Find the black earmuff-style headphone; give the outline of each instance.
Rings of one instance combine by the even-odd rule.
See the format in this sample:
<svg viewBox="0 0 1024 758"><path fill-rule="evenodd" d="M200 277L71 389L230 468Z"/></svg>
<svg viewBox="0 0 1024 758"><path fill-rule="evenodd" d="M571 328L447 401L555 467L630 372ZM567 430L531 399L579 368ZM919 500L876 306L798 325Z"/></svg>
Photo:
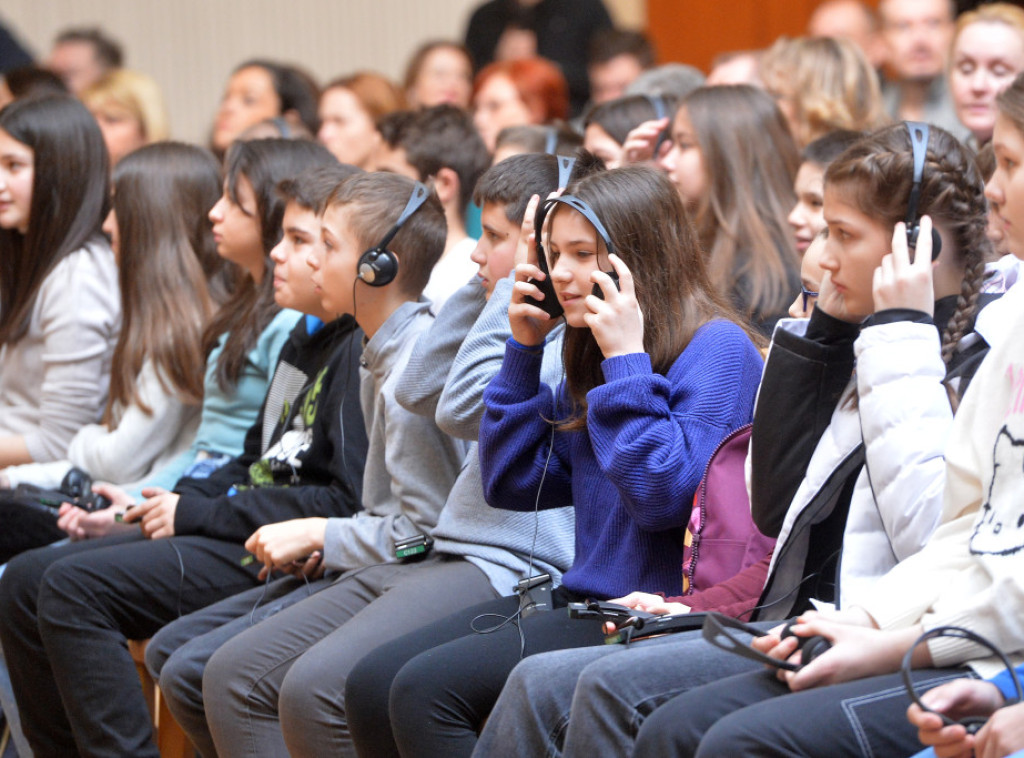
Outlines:
<svg viewBox="0 0 1024 758"><path fill-rule="evenodd" d="M422 182L417 182L404 209L395 224L387 233L378 245L364 252L357 263L357 278L370 286L381 287L393 282L398 272L398 257L387 248L408 218L423 205L429 194L428 188Z"/></svg>
<svg viewBox="0 0 1024 758"><path fill-rule="evenodd" d="M951 626L940 626L927 631L919 637L906 652L903 658L900 671L905 689L910 699L925 712L938 715L945 726L960 724L971 734L978 732L987 721L987 717L978 717L970 716L957 720L930 708L922 702L916 690L911 674L914 651L919 645L933 639L948 637L963 639L985 648L994 654L1009 673L1015 692L1015 697L1006 699L1002 707L1018 704L1024 700L1024 689L1014 667L1005 653L992 642L976 632L961 627Z"/></svg>
<svg viewBox="0 0 1024 758"><path fill-rule="evenodd" d="M542 231L544 222L551 209L558 204L564 204L577 211L592 224L605 245L609 255L615 252L614 246L606 229L589 204L573 195L564 195L547 199L538 206L534 224L538 267L545 273L545 279L532 282L544 293L544 300L527 297L526 301L540 308L556 319L564 313L552 283L542 242ZM565 187L576 159L558 155L559 167L559 187ZM614 270L603 272L611 277L618 288L618 276ZM593 288L593 294L598 297L604 297L599 285L595 284Z"/></svg>
<svg viewBox="0 0 1024 758"><path fill-rule="evenodd" d="M906 227L908 247L912 251L916 250L920 229L920 221L918 210L921 197L921 188L930 130L928 124L908 121L905 124L909 134L912 148L913 162L913 182L910 194L906 219ZM934 224L931 231L932 243L932 261L937 260L941 250L942 240Z"/></svg>

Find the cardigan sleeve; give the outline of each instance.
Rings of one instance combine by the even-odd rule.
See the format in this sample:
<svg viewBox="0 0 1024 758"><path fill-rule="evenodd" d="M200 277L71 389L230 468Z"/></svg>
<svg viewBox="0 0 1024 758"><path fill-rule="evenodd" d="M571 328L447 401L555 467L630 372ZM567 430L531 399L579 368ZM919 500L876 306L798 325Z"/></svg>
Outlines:
<svg viewBox="0 0 1024 758"><path fill-rule="evenodd" d="M109 381L110 360L120 328L120 294L113 255L107 246L91 245L69 256L56 267L41 287L35 311L42 334L42 350L38 357L43 367L42 381L39 389L39 426L24 435L25 445L35 462L64 458L71 439L82 426L97 421L106 401Z"/></svg>
<svg viewBox="0 0 1024 758"><path fill-rule="evenodd" d="M147 362L143 367L139 379L139 397L151 409L148 413L136 402L125 409L115 428L110 429L102 425L89 425L80 430L69 446L68 457L71 463L88 472L93 479L117 483L136 482L146 475L154 464L173 444L185 425L194 418L199 409L195 406L183 404L175 395L164 387L155 367Z"/></svg>

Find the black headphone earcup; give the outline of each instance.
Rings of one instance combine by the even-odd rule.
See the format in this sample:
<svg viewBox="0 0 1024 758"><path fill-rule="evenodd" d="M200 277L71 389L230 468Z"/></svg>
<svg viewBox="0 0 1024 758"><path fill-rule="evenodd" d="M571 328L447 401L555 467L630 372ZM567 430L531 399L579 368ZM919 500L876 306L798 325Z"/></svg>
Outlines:
<svg viewBox="0 0 1024 758"><path fill-rule="evenodd" d="M397 275L398 267L398 261L396 257L391 251L376 248L365 252L360 258L357 265L357 277L370 286L379 287L385 286L393 281Z"/></svg>
<svg viewBox="0 0 1024 758"><path fill-rule="evenodd" d="M931 257L932 261L937 260L941 252L942 246L942 239L937 229L933 226L931 230L932 248ZM907 228L907 238L908 246L911 250L915 250L916 248L920 232L920 225L916 224Z"/></svg>
<svg viewBox="0 0 1024 758"><path fill-rule="evenodd" d="M822 636L815 636L807 639L801 646L801 665L805 666L824 653L832 647L831 642L826 638Z"/></svg>
<svg viewBox="0 0 1024 758"><path fill-rule="evenodd" d="M933 261L937 260L942 248L942 241L941 236L936 228L933 226L931 230L932 242L932 259Z"/></svg>

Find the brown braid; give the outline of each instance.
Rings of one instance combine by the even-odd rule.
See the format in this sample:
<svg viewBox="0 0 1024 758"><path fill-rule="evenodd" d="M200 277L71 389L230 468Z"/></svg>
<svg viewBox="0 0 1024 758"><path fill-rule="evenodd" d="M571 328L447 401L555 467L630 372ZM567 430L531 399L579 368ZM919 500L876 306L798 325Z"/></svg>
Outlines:
<svg viewBox="0 0 1024 758"><path fill-rule="evenodd" d="M928 215L955 240L964 272L956 309L942 333L942 359L949 364L975 313L991 242L986 238L987 207L984 195L984 186L974 160L955 138L940 128L931 126L922 180L919 213ZM904 220L913 179L912 151L906 126L900 123L876 131L849 149L828 168L826 183L842 186L852 200L865 214L891 225Z"/></svg>

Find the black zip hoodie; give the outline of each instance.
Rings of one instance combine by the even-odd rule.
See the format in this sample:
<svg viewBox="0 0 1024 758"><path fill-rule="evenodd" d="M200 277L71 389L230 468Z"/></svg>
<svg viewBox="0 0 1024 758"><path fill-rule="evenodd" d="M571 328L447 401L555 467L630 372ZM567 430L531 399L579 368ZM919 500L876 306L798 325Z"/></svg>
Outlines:
<svg viewBox="0 0 1024 758"><path fill-rule="evenodd" d="M175 512L175 535L199 535L242 543L260 526L300 517L347 517L360 510L363 471L368 444L359 401L359 362L363 333L350 316L343 316L311 333L306 328L310 318L301 318L282 349L268 395L283 393L282 412L270 436L265 436L263 410L247 433L242 454L204 479L182 478L174 487L181 496Z"/></svg>

